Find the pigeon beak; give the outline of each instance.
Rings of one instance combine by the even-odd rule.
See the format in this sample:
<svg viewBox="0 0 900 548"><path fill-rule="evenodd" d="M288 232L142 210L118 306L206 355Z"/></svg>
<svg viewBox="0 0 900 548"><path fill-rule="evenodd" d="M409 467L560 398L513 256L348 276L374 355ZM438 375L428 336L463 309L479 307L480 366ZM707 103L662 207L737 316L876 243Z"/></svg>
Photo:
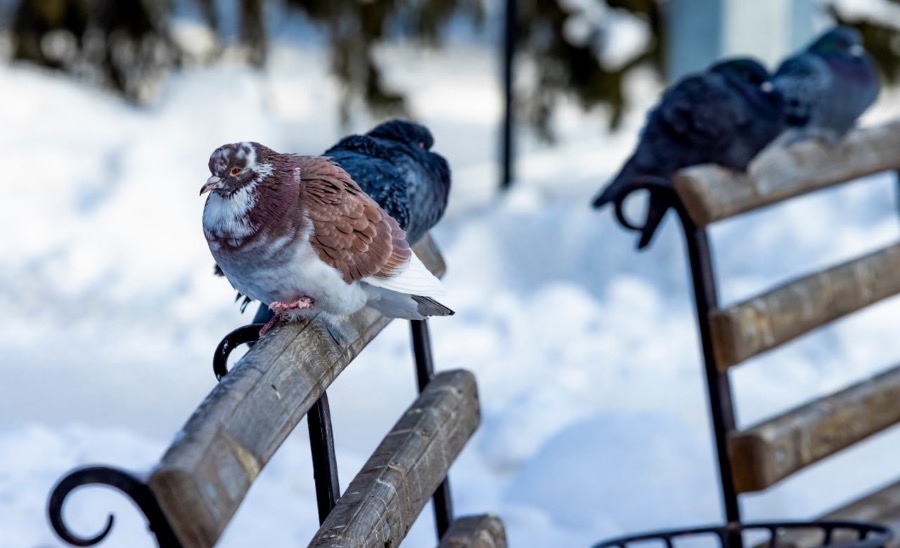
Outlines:
<svg viewBox="0 0 900 548"><path fill-rule="evenodd" d="M774 89L774 85L769 81L765 81L760 85L760 89L765 93L771 93Z"/></svg>
<svg viewBox="0 0 900 548"><path fill-rule="evenodd" d="M864 54L865 50L864 50L863 46L862 46L858 44L854 44L849 50L850 55L854 57L860 57Z"/></svg>
<svg viewBox="0 0 900 548"><path fill-rule="evenodd" d="M200 192L200 196L208 192L217 187L221 181L221 178L213 175L208 178L205 184L201 187Z"/></svg>

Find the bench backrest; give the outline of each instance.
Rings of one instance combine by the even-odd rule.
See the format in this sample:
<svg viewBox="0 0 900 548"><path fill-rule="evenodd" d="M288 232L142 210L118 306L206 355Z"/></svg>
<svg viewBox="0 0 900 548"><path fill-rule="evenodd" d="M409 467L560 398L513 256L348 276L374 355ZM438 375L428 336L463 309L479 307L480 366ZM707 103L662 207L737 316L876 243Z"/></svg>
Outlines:
<svg viewBox="0 0 900 548"><path fill-rule="evenodd" d="M729 375L730 368L848 314L900 293L900 243L792 281L725 308L717 306L717 287L706 228L715 222L874 173L900 169L900 121L855 131L833 147L817 141L802 142L788 148L766 151L744 175L716 166L698 166L680 171L674 179L680 217L686 232L691 261L700 330L716 440L725 509L728 521L740 521L737 494L762 490L809 465L900 421L900 367L742 430L736 429Z"/></svg>

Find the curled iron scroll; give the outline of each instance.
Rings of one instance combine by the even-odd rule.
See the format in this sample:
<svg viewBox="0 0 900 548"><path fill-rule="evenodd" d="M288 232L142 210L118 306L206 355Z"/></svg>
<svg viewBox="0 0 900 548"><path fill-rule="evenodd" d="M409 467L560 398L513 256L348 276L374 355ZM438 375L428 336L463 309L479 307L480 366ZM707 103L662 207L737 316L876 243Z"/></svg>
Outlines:
<svg viewBox="0 0 900 548"><path fill-rule="evenodd" d="M104 540L111 530L114 523L114 516L110 514L102 531L91 537L81 537L71 532L62 517L62 509L68 495L77 488L87 485L105 485L115 488L127 496L136 504L146 517L150 530L156 535L159 546L180 546L154 495L146 484L131 474L118 469L105 466L89 466L74 470L60 480L51 493L48 503L48 516L52 527L61 540L75 546L93 546Z"/></svg>
<svg viewBox="0 0 900 548"><path fill-rule="evenodd" d="M614 214L621 225L628 229L642 234L642 240L639 249L647 245L667 209L671 208L676 210L682 223L690 222L682 203L668 179L660 177L646 175L634 179L625 193L618 196L613 200ZM649 191L649 195L647 216L642 224L633 223L624 213L624 203L631 194L643 190ZM654 216L654 204L656 209L656 215Z"/></svg>
<svg viewBox="0 0 900 548"><path fill-rule="evenodd" d="M213 369L217 380L221 381L228 372L227 360L232 351L238 346L245 344L254 343L258 341L260 337L260 330L266 324L262 323L252 323L234 330L224 337L215 350L213 361Z"/></svg>

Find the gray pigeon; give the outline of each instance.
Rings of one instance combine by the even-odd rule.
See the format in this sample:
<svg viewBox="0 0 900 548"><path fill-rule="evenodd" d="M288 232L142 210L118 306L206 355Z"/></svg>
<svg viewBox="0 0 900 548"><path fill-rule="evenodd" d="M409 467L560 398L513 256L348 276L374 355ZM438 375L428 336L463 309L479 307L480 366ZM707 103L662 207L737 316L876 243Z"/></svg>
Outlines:
<svg viewBox="0 0 900 548"><path fill-rule="evenodd" d="M610 202L615 202L616 213L624 224L641 232L638 249L646 247L650 242L668 207L663 198L651 193L645 223L639 227L633 225L620 213L621 201L639 184L651 178L670 184L669 177L681 168L703 163L716 163L735 170L744 171L751 160L783 131L784 123L781 100L768 83L769 73L758 61L750 58L735 58L714 64L705 72L686 76L665 92L659 103L649 114L635 151L615 177L594 200L593 205L596 209Z"/></svg>
<svg viewBox="0 0 900 548"><path fill-rule="evenodd" d="M821 35L803 51L783 61L771 79L775 89L782 95L785 105L786 121L789 126L801 129L792 132L788 142L810 137L819 137L830 143L837 142L852 128L856 120L877 98L880 86L874 63L863 48L860 32L850 27L837 26Z"/></svg>

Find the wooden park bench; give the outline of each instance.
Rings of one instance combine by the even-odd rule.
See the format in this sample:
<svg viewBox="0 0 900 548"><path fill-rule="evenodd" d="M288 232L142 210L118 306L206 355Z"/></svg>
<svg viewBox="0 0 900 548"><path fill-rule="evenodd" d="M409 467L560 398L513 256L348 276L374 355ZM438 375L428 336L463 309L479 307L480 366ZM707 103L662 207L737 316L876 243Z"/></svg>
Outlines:
<svg viewBox="0 0 900 548"><path fill-rule="evenodd" d="M806 141L790 147L765 151L743 175L715 165L694 166L677 172L671 182L648 176L633 189L648 191L675 210L684 232L690 266L726 523L722 525L667 530L625 536L603 541L596 548L624 547L652 542L672 546L675 539L714 540L726 548L735 548L765 540L760 546L802 547L844 542L848 546L879 546L900 541L900 480L810 521L745 522L741 518L738 495L764 490L806 467L900 422L900 366L741 430L736 427L730 371L744 361L900 292L900 241L875 252L793 280L727 307L720 307L708 228L716 222L879 172L900 170L900 121L854 131L833 147L817 141ZM615 204L616 216L627 229L642 230L624 215L624 195ZM885 467L900 472L899 455L885 455Z"/></svg>
<svg viewBox="0 0 900 548"><path fill-rule="evenodd" d="M155 467L143 476L107 467L87 467L73 471L59 482L50 497L49 512L53 528L64 541L81 546L96 544L111 530L112 515L103 533L85 540L70 533L62 520L62 506L67 494L82 484L112 485L129 496L142 510L160 546L212 546L217 542L256 478L300 420L308 416L320 525L309 545L319 547L398 546L433 495L440 547L505 547L503 523L494 515L453 518L447 476L450 466L474 432L480 419L476 382L472 373L461 369L434 374L426 322L411 322L420 394L379 445L342 495L339 487L326 389L391 320L366 307L352 316L325 322L318 318L308 323L288 324L258 342L225 374L223 362L234 345L257 340L259 325L238 329L218 348L220 382L194 412ZM428 235L414 247L418 255L434 274L443 275L446 265Z"/></svg>
<svg viewBox="0 0 900 548"><path fill-rule="evenodd" d="M835 146L809 141L765 153L747 174L738 174L716 166L699 166L680 171L673 180L677 195L673 199L686 234L692 272L726 518L731 523L741 522L738 494L762 491L804 468L889 427L900 422L900 366L741 430L736 429L729 372L746 360L900 292L900 242L819 272L814 272L727 307L719 308L707 229L712 223L878 172L900 170L900 120L882 126L856 130ZM818 519L874 522L889 526L894 532L894 543L900 538L900 481L829 512ZM823 542L812 530L780 536L779 544L807 546ZM900 473L900 455L885 455L884 467ZM900 330L900 308L897 325Z"/></svg>

